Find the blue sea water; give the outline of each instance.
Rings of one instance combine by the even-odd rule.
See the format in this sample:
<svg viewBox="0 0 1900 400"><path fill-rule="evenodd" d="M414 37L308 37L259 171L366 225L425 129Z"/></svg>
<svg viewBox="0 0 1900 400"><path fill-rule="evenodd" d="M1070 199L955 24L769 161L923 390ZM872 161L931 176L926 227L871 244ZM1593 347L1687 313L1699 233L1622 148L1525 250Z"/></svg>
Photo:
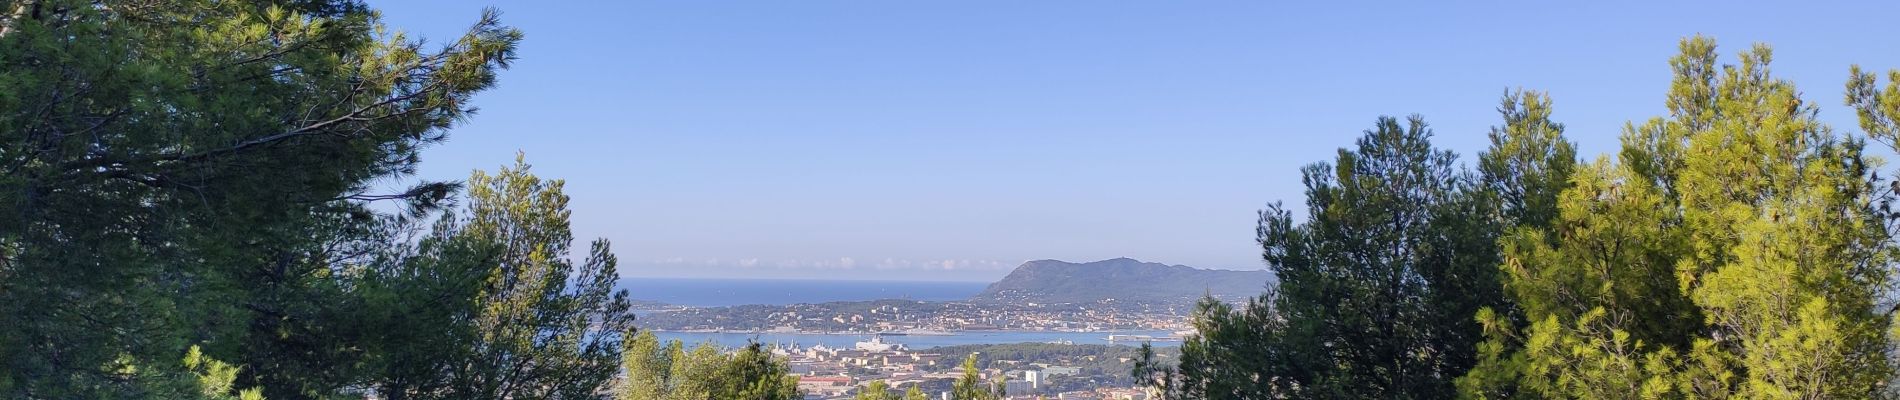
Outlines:
<svg viewBox="0 0 1900 400"><path fill-rule="evenodd" d="M671 278L623 278L620 285L628 290L631 298L685 306L711 307L753 304L775 305L887 299L908 299L926 301L963 300L982 291L988 284L980 282L865 281L829 280L707 279ZM1075 332L1001 331L967 331L944 335L921 335L885 336L884 340L919 349L953 345L1040 342L1061 342L1079 344L1113 344L1136 345L1140 342L1110 342L1107 337L1111 333L1160 337L1172 335L1165 331ZM745 346L749 341L773 343L850 348L857 342L871 339L871 335L851 334L659 332L661 340L678 340L688 343L714 342L727 347ZM1178 345L1178 342L1155 342L1157 346Z"/></svg>
<svg viewBox="0 0 1900 400"><path fill-rule="evenodd" d="M719 279L658 278L621 278L621 287L627 289L631 298L687 306L708 307L753 304L770 304L775 305L887 299L907 299L925 301L939 301L962 300L982 291L988 284L980 282L871 281L829 280Z"/></svg>

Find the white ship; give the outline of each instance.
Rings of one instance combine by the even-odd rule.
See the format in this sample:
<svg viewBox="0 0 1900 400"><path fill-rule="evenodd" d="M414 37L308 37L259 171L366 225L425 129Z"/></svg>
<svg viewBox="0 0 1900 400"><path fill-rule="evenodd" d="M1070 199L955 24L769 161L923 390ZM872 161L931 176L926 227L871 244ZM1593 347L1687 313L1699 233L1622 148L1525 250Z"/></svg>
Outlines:
<svg viewBox="0 0 1900 400"><path fill-rule="evenodd" d="M902 344L896 343L884 342L881 335L875 335L868 341L862 341L855 344L855 349L874 352L879 352L897 350L904 350L905 348Z"/></svg>

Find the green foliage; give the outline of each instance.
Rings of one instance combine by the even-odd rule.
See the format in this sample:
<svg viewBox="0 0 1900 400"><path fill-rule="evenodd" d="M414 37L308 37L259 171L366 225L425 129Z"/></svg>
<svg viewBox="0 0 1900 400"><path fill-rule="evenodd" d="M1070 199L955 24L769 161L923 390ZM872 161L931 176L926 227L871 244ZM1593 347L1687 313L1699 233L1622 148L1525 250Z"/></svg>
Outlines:
<svg viewBox="0 0 1900 400"><path fill-rule="evenodd" d="M618 398L623 400L664 399L674 386L672 368L675 362L675 353L670 346L664 348L652 331L643 331L626 341L622 367L624 374L621 385L618 389Z"/></svg>
<svg viewBox="0 0 1900 400"><path fill-rule="evenodd" d="M1551 102L1550 97L1538 92L1508 92L1498 110L1503 118L1503 125L1493 127L1490 133L1491 147L1479 156L1481 179L1488 193L1497 196L1498 223L1506 232L1499 245L1507 249L1520 245L1534 245L1539 240L1553 244L1559 237L1538 234L1558 218L1562 193L1573 185L1577 161L1573 144L1563 137L1563 125L1550 120ZM1519 392L1515 386L1517 374L1523 367L1522 342L1510 334L1529 325L1524 317L1525 309L1548 307L1541 304L1526 304L1516 297L1509 307L1483 307L1475 314L1486 339L1477 345L1478 364L1456 381L1460 391L1466 394L1482 392L1494 397L1512 397ZM1532 242L1518 242L1511 232L1529 232ZM1513 281L1509 271L1499 278L1508 283Z"/></svg>
<svg viewBox="0 0 1900 400"><path fill-rule="evenodd" d="M440 345L441 353L419 353L388 347L379 353L398 359L377 388L392 398L591 398L610 387L621 363L623 333L632 332L634 318L626 292L614 290L617 262L606 241L597 239L580 266L572 263L567 252L573 239L568 225L569 214L561 180L543 180L533 175L530 167L519 154L515 165L492 175L478 171L471 176L465 219L446 214L423 245L426 250L402 259L378 278L410 279L409 268L426 267L419 279L403 283L446 286L456 301L430 315L447 315L439 327L404 325L423 332L446 330L440 339L409 338ZM442 283L429 282L441 273L446 273Z"/></svg>
<svg viewBox="0 0 1900 400"><path fill-rule="evenodd" d="M916 386L911 386L905 393L902 400L929 400L929 396Z"/></svg>
<svg viewBox="0 0 1900 400"><path fill-rule="evenodd" d="M890 394L890 388L888 383L882 380L873 380L860 390L859 394L855 396L855 400L900 400Z"/></svg>
<svg viewBox="0 0 1900 400"><path fill-rule="evenodd" d="M1203 303L1194 319L1200 333L1183 344L1179 362L1169 367L1147 349L1134 374L1174 398L1389 397L1450 397L1447 377L1455 376L1456 395L1473 398L1862 398L1883 396L1893 372L1888 268L1893 262L1891 199L1900 183L1880 193L1862 142L1822 126L1794 86L1768 73L1772 52L1763 45L1742 53L1737 65L1717 65L1713 39L1684 39L1668 98L1669 116L1626 128L1620 155L1579 166L1561 125L1549 121L1550 100L1536 92L1507 92L1488 151L1479 156L1477 185L1450 168L1451 156L1431 150L1416 118L1408 130L1387 118L1360 140L1358 151L1342 150L1337 163L1306 168L1308 218L1299 226L1277 205L1262 214L1259 236L1281 285L1239 309L1211 300ZM1900 143L1900 83L1877 89L1875 77L1854 69L1847 102L1857 108L1870 138Z"/></svg>
<svg viewBox="0 0 1900 400"><path fill-rule="evenodd" d="M1498 197L1498 209L1506 226L1545 226L1558 216L1558 196L1568 186L1577 164L1575 145L1563 137L1564 125L1551 120L1552 104L1549 95L1534 91L1513 91L1505 95L1498 110L1505 124L1491 128L1489 133L1490 147L1478 156L1478 169L1484 189Z"/></svg>
<svg viewBox="0 0 1900 400"><path fill-rule="evenodd" d="M715 375L721 384L715 386L712 399L759 400L789 400L802 398L802 394L797 391L797 378L789 374L789 368L764 349L762 344L754 342L732 355L723 368L717 371Z"/></svg>
<svg viewBox="0 0 1900 400"><path fill-rule="evenodd" d="M1144 343L1140 348L1134 375L1137 381L1154 385L1169 398L1186 399L1257 398L1278 398L1292 395L1296 389L1287 378L1301 373L1298 362L1313 359L1305 351L1311 348L1289 345L1286 321L1273 308L1274 294L1268 293L1252 300L1241 310L1210 298L1200 302L1192 320L1197 333L1184 339L1177 362L1170 363L1157 356L1151 345Z"/></svg>
<svg viewBox="0 0 1900 400"><path fill-rule="evenodd" d="M508 66L521 35L488 12L463 36L432 48L382 26L375 12L357 1L254 1L163 0L134 5L70 0L0 1L0 195L0 366L0 398L190 398L231 394L279 399L356 397L372 392L388 398L592 398L616 376L622 333L632 329L624 293L613 293L614 259L605 242L598 242L578 266L569 263L567 213L559 182L534 178L523 163L494 176L476 174L466 219L445 216L426 230L415 221L444 207L460 184L427 182L391 195L370 193L372 182L411 175L418 164L417 149L446 140L446 130L470 113L470 97L494 84L496 72ZM372 201L403 201L402 214L380 214Z"/></svg>
<svg viewBox="0 0 1900 400"><path fill-rule="evenodd" d="M563 182L536 177L520 156L513 167L470 177L466 208L446 212L461 184L429 181L397 193L372 193L373 182L413 175L420 148L439 142L512 60L521 35L488 12L463 35L434 50L381 24L377 12L353 0L157 1L0 0L0 398L304 399L599 398L617 387L619 399L797 399L796 378L757 343L733 352L636 335L627 294L613 290L617 261L607 241L595 241L576 263ZM1458 169L1456 155L1434 148L1422 118L1384 118L1332 161L1303 169L1307 213L1300 224L1278 203L1260 214L1257 239L1280 285L1238 307L1208 299L1195 309L1196 330L1173 363L1143 345L1134 375L1174 398L1865 398L1886 395L1893 372L1892 280L1895 182L1878 178L1862 141L1821 124L1794 86L1769 74L1772 51L1757 45L1729 65L1718 64L1713 40L1697 37L1682 42L1663 116L1625 129L1619 154L1581 165L1541 92L1507 92L1475 173ZM1845 96L1870 139L1900 148L1900 70L1880 79L1855 67ZM1001 379L985 381L971 353L951 397L970 400L1003 398ZM859 397L891 398L881 380ZM376 201L400 201L402 212L381 212ZM913 386L905 400L927 397Z"/></svg>
<svg viewBox="0 0 1900 400"><path fill-rule="evenodd" d="M1893 369L1887 358L1889 317L1876 309L1893 248L1885 235L1883 211L1873 208L1867 162L1858 141L1841 137L1815 120L1816 108L1800 99L1794 86L1767 73L1771 52L1763 45L1742 53L1739 65L1716 65L1713 40L1699 37L1683 41L1681 54L1670 62L1676 73L1669 97L1670 116L1628 128L1618 160L1603 159L1578 172L1559 200L1559 216L1550 226L1519 228L1502 241L1506 285L1531 324L1519 330L1483 313L1492 339L1483 349L1489 363L1460 381L1466 395L1476 397L1597 398L1857 398L1878 396ZM1871 83L1858 73L1851 87L1868 88Z"/></svg>
<svg viewBox="0 0 1900 400"><path fill-rule="evenodd" d="M146 365L141 365L129 357L121 357L114 367L116 372L136 379L142 384L128 389L128 394L141 398L162 399L245 400L264 400L262 391L256 387L239 389L236 382L242 368L206 356L198 346L190 346L180 363L150 368Z"/></svg>
<svg viewBox="0 0 1900 400"><path fill-rule="evenodd" d="M1194 318L1199 334L1183 344L1179 364L1169 368L1145 356L1136 377L1157 383L1176 398L1265 398L1285 396L1352 398L1448 397L1454 390L1449 380L1475 364L1480 328L1470 317L1482 308L1499 306L1502 293L1495 276L1496 201L1472 176L1456 169L1456 155L1431 146L1431 133L1420 116L1404 121L1383 117L1359 139L1356 148L1340 149L1335 164L1317 163L1302 170L1309 212L1305 222L1295 226L1291 213L1276 204L1261 213L1258 235L1266 261L1279 278L1278 287L1238 310L1213 300L1203 301ZM1545 180L1541 169L1523 174ZM1506 162L1498 168L1519 172Z"/></svg>
<svg viewBox="0 0 1900 400"><path fill-rule="evenodd" d="M382 199L406 201L416 212L431 209L456 189L454 184L426 183L396 194L369 194L370 182L412 174L420 147L446 139L446 128L468 115L471 96L494 85L495 73L509 64L521 34L487 14L464 35L434 49L384 28L375 13L356 1L261 1L159 0L133 4L72 0L0 0L0 398L153 398L166 377L184 373L177 358L195 344L208 357L244 365L235 378L240 387L261 387L273 398L317 397L368 380L357 367L372 358L352 343L379 328L356 324L350 269L371 259L361 244L375 241L381 223L365 202Z"/></svg>
<svg viewBox="0 0 1900 400"><path fill-rule="evenodd" d="M201 389L198 395L207 400L264 400L261 389L253 388L238 390L233 386L240 368L223 362L206 358L197 346L192 346L183 360L184 369L195 375Z"/></svg>
<svg viewBox="0 0 1900 400"><path fill-rule="evenodd" d="M797 377L790 374L783 361L776 359L757 342L730 354L723 353L721 347L711 343L698 344L689 350L678 340L663 344L648 330L626 340L622 369L625 375L616 398L623 400L785 400L803 398L797 389Z"/></svg>
<svg viewBox="0 0 1900 400"><path fill-rule="evenodd" d="M1002 398L1001 386L1000 381L993 383L984 381L981 377L981 370L977 365L978 356L974 354L967 356L960 366L963 375L954 382L950 394L951 400L994 400Z"/></svg>
<svg viewBox="0 0 1900 400"><path fill-rule="evenodd" d="M1308 199L1308 222L1294 227L1290 214L1276 206L1263 213L1259 237L1269 265L1281 278L1272 309L1287 319L1283 343L1300 349L1280 352L1294 367L1287 379L1313 395L1351 397L1441 397L1452 389L1442 377L1457 374L1470 366L1478 328L1469 316L1501 299L1494 277L1495 258L1489 249L1496 231L1484 217L1490 200L1474 188L1468 175L1455 170L1455 155L1432 147L1424 121L1415 115L1402 127L1396 119L1384 118L1360 139L1355 149L1341 149L1335 165L1317 164L1304 170Z"/></svg>

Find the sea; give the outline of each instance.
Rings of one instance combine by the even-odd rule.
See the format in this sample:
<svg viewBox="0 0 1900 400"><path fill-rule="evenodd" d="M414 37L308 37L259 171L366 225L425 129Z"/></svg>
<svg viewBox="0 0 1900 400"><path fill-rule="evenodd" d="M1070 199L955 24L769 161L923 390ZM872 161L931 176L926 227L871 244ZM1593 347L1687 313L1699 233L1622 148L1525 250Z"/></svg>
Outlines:
<svg viewBox="0 0 1900 400"><path fill-rule="evenodd" d="M963 300L982 291L989 284L980 282L876 281L847 280L702 279L689 278L621 278L621 284L634 299L697 307L715 307L754 304L781 305L843 301L863 301L885 299L906 299L924 301L946 301ZM882 340L915 349L974 344L1041 343L1103 344L1140 345L1140 341L1111 340L1110 335L1143 335L1153 337L1171 336L1173 332L1134 330L1109 332L983 331L950 332L946 335L883 335ZM693 332L657 332L661 340L679 340L688 344L710 342L729 347L743 346L753 341L769 344L850 348L857 342L870 340L873 336L864 334ZM1179 343L1156 341L1155 346L1165 346Z"/></svg>
<svg viewBox="0 0 1900 400"><path fill-rule="evenodd" d="M963 300L982 291L989 284L982 282L877 281L847 280L745 279L635 278L621 278L621 287L627 289L631 298L677 305L708 307L760 304L778 305L843 301L860 301L886 299L905 299L925 301L940 301Z"/></svg>

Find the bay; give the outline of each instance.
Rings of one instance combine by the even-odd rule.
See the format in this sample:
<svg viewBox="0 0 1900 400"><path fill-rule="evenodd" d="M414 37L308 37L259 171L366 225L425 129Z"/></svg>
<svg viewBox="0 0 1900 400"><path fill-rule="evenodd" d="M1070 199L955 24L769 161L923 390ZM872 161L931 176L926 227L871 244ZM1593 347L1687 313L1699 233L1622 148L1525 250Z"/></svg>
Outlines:
<svg viewBox="0 0 1900 400"><path fill-rule="evenodd" d="M864 301L886 299L904 299L926 301L950 301L963 300L982 291L989 284L981 282L879 281L840 280L658 278L657 278L626 277L620 280L620 285L633 299L696 307L713 307L756 304L780 305L842 301Z"/></svg>
<svg viewBox="0 0 1900 400"><path fill-rule="evenodd" d="M924 301L954 301L963 300L982 291L989 284L980 282L746 279L661 278L621 278L621 286L635 299L695 307L717 307L756 304L776 305L890 299L906 299ZM1106 344L1139 345L1142 341L1126 340L1109 341L1109 335L1143 335L1153 337L1173 336L1173 332L1139 330L1108 332L994 331L960 331L942 335L884 335L882 341L901 344L913 349L925 349L944 346L978 344L1038 343ZM870 340L874 335L776 332L690 332L658 331L661 340L678 340L690 344L711 342L729 348L741 347L750 342L808 347L819 345L835 348L853 348L857 342ZM1156 346L1174 346L1180 342L1156 341Z"/></svg>

